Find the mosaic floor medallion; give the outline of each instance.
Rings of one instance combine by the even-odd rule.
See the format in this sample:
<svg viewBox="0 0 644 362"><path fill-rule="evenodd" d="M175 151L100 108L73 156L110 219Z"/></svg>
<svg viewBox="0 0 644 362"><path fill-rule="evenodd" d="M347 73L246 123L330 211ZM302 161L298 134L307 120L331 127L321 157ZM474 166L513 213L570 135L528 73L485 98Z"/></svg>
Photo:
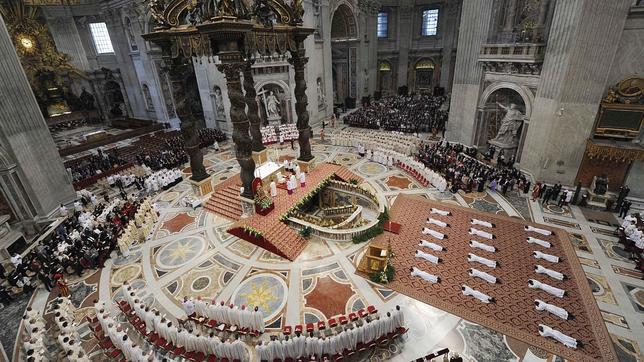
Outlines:
<svg viewBox="0 0 644 362"><path fill-rule="evenodd" d="M265 321L271 320L279 314L286 304L288 288L284 280L276 275L267 273L263 273L254 275L242 282L233 294L232 299L235 305L245 305L249 307L258 306L260 311L262 311Z"/></svg>

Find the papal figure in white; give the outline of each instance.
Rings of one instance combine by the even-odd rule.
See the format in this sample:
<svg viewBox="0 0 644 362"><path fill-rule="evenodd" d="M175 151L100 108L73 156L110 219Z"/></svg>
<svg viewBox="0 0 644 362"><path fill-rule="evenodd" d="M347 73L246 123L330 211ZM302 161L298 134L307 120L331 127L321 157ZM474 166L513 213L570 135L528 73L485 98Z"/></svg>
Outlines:
<svg viewBox="0 0 644 362"><path fill-rule="evenodd" d="M280 116L279 101L272 90L269 94L266 100L267 114L268 118L279 118Z"/></svg>
<svg viewBox="0 0 644 362"><path fill-rule="evenodd" d="M501 122L501 126L495 138L490 140L502 145L515 146L518 142L517 134L522 124L526 117L516 106L517 105L511 102L508 108L497 101L497 105L507 112Z"/></svg>

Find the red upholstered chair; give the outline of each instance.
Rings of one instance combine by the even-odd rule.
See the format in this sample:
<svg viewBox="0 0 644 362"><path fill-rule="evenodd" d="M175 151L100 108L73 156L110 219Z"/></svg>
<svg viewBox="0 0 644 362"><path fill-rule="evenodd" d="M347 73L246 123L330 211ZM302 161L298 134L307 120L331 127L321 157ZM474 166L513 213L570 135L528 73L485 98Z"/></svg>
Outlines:
<svg viewBox="0 0 644 362"><path fill-rule="evenodd" d="M183 347L176 347L175 349L170 352L176 357L181 356L185 353L185 348Z"/></svg>
<svg viewBox="0 0 644 362"><path fill-rule="evenodd" d="M216 356L211 354L212 355L209 355L206 361L209 362L217 362L217 358Z"/></svg>
<svg viewBox="0 0 644 362"><path fill-rule="evenodd" d="M332 318L328 320L328 324L330 328L332 328L336 327L338 323L336 319L334 318Z"/></svg>
<svg viewBox="0 0 644 362"><path fill-rule="evenodd" d="M96 324L98 321L98 319L95 314L94 316L87 315L86 318L87 322L91 325Z"/></svg>
<svg viewBox="0 0 644 362"><path fill-rule="evenodd" d="M110 352L104 354L110 359L117 359L115 358L122 354L122 351L119 349L115 349Z"/></svg>
<svg viewBox="0 0 644 362"><path fill-rule="evenodd" d="M205 356L203 352L195 352L190 359L190 361L195 362L203 362L205 358Z"/></svg>
<svg viewBox="0 0 644 362"><path fill-rule="evenodd" d="M353 322L357 320L358 320L358 315L355 313L353 312L349 314L349 320Z"/></svg>
<svg viewBox="0 0 644 362"><path fill-rule="evenodd" d="M342 325L344 325L348 323L348 320L346 316L342 315L338 317L339 323Z"/></svg>
<svg viewBox="0 0 644 362"><path fill-rule="evenodd" d="M367 314L364 308L361 308L361 309L357 311L357 313L360 318L363 318L368 315Z"/></svg>
<svg viewBox="0 0 644 362"><path fill-rule="evenodd" d="M158 348L161 348L167 344L167 341L163 338L159 338L155 341L154 345Z"/></svg>
<svg viewBox="0 0 644 362"><path fill-rule="evenodd" d="M315 328L313 323L307 323L306 325L306 329L307 333L313 332Z"/></svg>
<svg viewBox="0 0 644 362"><path fill-rule="evenodd" d="M326 325L324 321L319 321L318 320L317 325L318 330L324 330L326 327Z"/></svg>
<svg viewBox="0 0 644 362"><path fill-rule="evenodd" d="M303 326L300 324L299 324L295 326L295 330L293 331L297 334L298 333L302 333L303 331Z"/></svg>
<svg viewBox="0 0 644 362"><path fill-rule="evenodd" d="M108 338L99 342L99 346L104 350L108 350L114 348L112 341Z"/></svg>
<svg viewBox="0 0 644 362"><path fill-rule="evenodd" d="M369 314L374 314L378 312L378 310L372 305L371 305L367 307L367 312L368 310Z"/></svg>
<svg viewBox="0 0 644 362"><path fill-rule="evenodd" d="M206 324L207 327L213 329L218 325L217 321L213 319L210 319Z"/></svg>
<svg viewBox="0 0 644 362"><path fill-rule="evenodd" d="M290 335L292 332L292 328L289 324L288 326L284 326L282 330L282 333L285 335Z"/></svg>

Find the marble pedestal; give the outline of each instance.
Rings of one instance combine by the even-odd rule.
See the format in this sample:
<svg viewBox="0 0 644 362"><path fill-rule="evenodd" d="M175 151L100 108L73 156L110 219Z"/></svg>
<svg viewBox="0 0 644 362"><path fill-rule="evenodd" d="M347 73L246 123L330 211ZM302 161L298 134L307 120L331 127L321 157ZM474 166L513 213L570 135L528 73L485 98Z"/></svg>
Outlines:
<svg viewBox="0 0 644 362"><path fill-rule="evenodd" d="M305 161L297 160L297 162L300 167L301 172L304 172L308 174L311 171L315 168L315 158L314 158L309 161Z"/></svg>
<svg viewBox="0 0 644 362"><path fill-rule="evenodd" d="M255 162L256 165L261 165L268 161L268 151L269 150L265 149L263 150L258 152L254 151L252 153L252 158Z"/></svg>
<svg viewBox="0 0 644 362"><path fill-rule="evenodd" d="M607 202L610 198L615 199L614 195L608 192L606 194L602 195L598 195L591 190L589 188L588 193L588 198L587 203L588 205L602 208L606 208Z"/></svg>
<svg viewBox="0 0 644 362"><path fill-rule="evenodd" d="M212 192L213 192L212 177L213 176L209 176L205 179L200 181L195 181L189 178L189 181L192 187L194 195L199 198L203 197Z"/></svg>
<svg viewBox="0 0 644 362"><path fill-rule="evenodd" d="M489 140L488 143L496 148L495 157L499 155L501 150L503 150L503 155L504 153L505 160L509 160L510 158L516 154L516 152L518 145L516 144L508 144L500 142L493 140Z"/></svg>
<svg viewBox="0 0 644 362"><path fill-rule="evenodd" d="M0 215L0 260L5 260L10 258L12 253L21 252L27 248L26 241L24 237L21 233L11 229L8 223L9 219L10 219L9 215ZM23 245L16 244L16 243L22 241Z"/></svg>
<svg viewBox="0 0 644 362"><path fill-rule="evenodd" d="M248 217L254 214L255 212L255 204L253 199L247 198L243 196L240 196L240 201L242 210L242 214L241 217L244 218Z"/></svg>

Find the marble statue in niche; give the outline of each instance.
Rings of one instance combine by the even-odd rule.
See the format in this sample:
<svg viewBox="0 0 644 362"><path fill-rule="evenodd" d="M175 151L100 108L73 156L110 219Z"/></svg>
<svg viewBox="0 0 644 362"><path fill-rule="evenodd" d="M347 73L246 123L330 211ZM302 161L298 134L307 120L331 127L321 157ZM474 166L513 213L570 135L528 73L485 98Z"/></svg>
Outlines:
<svg viewBox="0 0 644 362"><path fill-rule="evenodd" d="M505 106L497 101L497 105L502 109L506 111L505 115L501 121L501 125L496 136L491 141L495 142L497 145L510 147L518 145L518 133L523 123L526 119L526 116L517 108L516 104L512 103L508 106Z"/></svg>
<svg viewBox="0 0 644 362"><path fill-rule="evenodd" d="M318 105L318 109L324 109L326 106L326 101L322 79L323 78L317 78L317 93Z"/></svg>
<svg viewBox="0 0 644 362"><path fill-rule="evenodd" d="M608 178L605 173L600 176L594 176L591 185L591 190L597 195L605 195L607 191L608 183Z"/></svg>
<svg viewBox="0 0 644 362"><path fill-rule="evenodd" d="M280 118L280 113L281 115L279 101L275 95L273 91L270 91L268 96L266 98L266 109L267 117L269 120L276 119Z"/></svg>
<svg viewBox="0 0 644 362"><path fill-rule="evenodd" d="M224 102L221 90L219 87L215 87L214 90L214 98L217 116L218 119L224 119L225 115Z"/></svg>

